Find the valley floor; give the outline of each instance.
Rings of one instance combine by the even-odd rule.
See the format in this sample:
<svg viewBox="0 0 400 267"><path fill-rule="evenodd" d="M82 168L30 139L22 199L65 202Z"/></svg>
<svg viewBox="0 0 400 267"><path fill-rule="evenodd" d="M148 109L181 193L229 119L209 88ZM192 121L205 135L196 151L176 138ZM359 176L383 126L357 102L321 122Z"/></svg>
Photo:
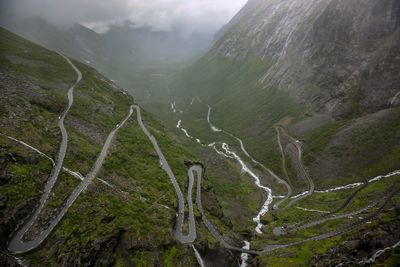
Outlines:
<svg viewBox="0 0 400 267"><path fill-rule="evenodd" d="M393 146L399 133L398 109L391 109L354 120L331 122L304 132L304 120L292 122L287 116L269 126L266 135L241 138L240 124L228 129L217 124L225 114L214 116L214 109L197 96L184 105L175 101L158 105L156 113L168 118L163 122L175 133L174 137L148 113L141 109L126 92L87 66L31 44L5 31L1 31L0 73L5 96L1 99L0 171L1 253L1 265L25 264L29 262L33 266L53 265L180 266L300 266L359 265L382 264L395 266L399 261L399 221L400 161L399 145ZM363 159L367 166L354 166L347 158L360 158L372 149L376 154ZM362 132L366 128L371 129L369 135ZM377 140L385 140L384 144L377 144ZM374 131L373 125L381 130Z"/></svg>

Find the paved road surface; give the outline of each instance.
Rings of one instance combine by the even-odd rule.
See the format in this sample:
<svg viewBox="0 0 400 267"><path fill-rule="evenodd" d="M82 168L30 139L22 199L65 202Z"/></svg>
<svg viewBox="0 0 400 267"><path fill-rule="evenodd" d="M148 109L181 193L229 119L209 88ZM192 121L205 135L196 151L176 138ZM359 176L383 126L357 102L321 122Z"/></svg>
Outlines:
<svg viewBox="0 0 400 267"><path fill-rule="evenodd" d="M188 223L189 227L188 234L183 234L184 214L185 201L184 200L183 194L177 181L175 176L172 171L155 138L148 130L145 126L143 122L141 114L141 110L139 106L135 106L137 113L137 119L139 124L143 131L151 142L156 152L160 159L160 163L163 170L166 172L172 183L176 192L178 199L178 213L177 222L175 230L175 238L180 242L184 244L189 244L194 242L197 236L196 231L195 224L195 220L193 210L191 195L191 188L193 184L193 180L189 180L189 187L187 201L188 199L189 211L189 221Z"/></svg>
<svg viewBox="0 0 400 267"><path fill-rule="evenodd" d="M297 167L300 171L301 174L308 183L309 185L309 189L306 194L304 194L297 198L291 200L284 208L285 209L290 207L294 204L300 200L305 198L313 194L315 189L315 186L313 181L308 172L304 166L302 158L302 154L301 141L297 140L292 137L286 132L284 128L277 126L278 131L280 130L293 142L289 145L294 146L294 147L297 152L297 159L295 160Z"/></svg>
<svg viewBox="0 0 400 267"><path fill-rule="evenodd" d="M286 244L279 244L269 245L264 248L263 253L268 253L277 249L285 248L302 244L302 243L321 240L338 236L353 230L361 225L373 220L380 214L391 199L394 195L398 193L400 188L398 184L394 184L390 189L389 194L385 195L381 200L385 199L384 203L374 212L367 216L352 223L350 223L336 230L329 232L313 237L309 238L299 241Z"/></svg>
<svg viewBox="0 0 400 267"><path fill-rule="evenodd" d="M196 233L196 229L193 207L192 194L194 183L194 172L197 176L196 205L201 214L204 223L212 235L227 249L254 254L258 254L258 252L235 247L228 244L215 228L212 223L208 220L202 207L201 196L201 186L203 170L202 166L198 165L193 165L188 171L188 177L189 181L188 186L188 193L187 200L189 208L189 232L186 236L182 233L182 229L184 218L184 200L182 192L174 174L173 173L154 136L148 131L143 122L141 115L141 111L139 106L135 106L137 113L137 119L140 126L153 145L160 160L162 167L169 177L174 187L178 197L178 214L177 223L175 231L175 238L180 242L184 244L190 244L194 242L197 236Z"/></svg>
<svg viewBox="0 0 400 267"><path fill-rule="evenodd" d="M68 199L66 203L58 215L53 219L48 227L32 240L27 241L23 240L25 234L35 222L39 216L45 205L63 166L63 162L66 152L68 140L68 136L64 126L64 120L69 110L73 103L73 89L78 84L82 77L80 72L69 59L63 56L78 74L78 78L75 84L69 89L68 94L69 104L67 108L60 117L59 125L63 136L58 157L50 178L46 185L44 193L41 198L40 205L28 222L13 235L8 245L9 250L14 253L24 253L36 248L45 240L62 219L68 210L79 196L81 192L85 190L101 168L115 134L129 119L133 112L133 106L131 106L128 115L124 118L122 122L115 127L108 136L103 146L102 150L95 163L93 168L73 192Z"/></svg>
<svg viewBox="0 0 400 267"><path fill-rule="evenodd" d="M37 219L49 197L50 193L56 182L58 178L63 165L68 143L68 135L64 125L64 121L73 103L73 95L74 89L79 82L81 81L82 75L81 73L76 67L68 58L61 54L72 67L78 75L77 79L73 86L70 87L67 94L68 98L68 106L61 115L59 121L58 125L62 134L62 138L57 158L56 159L56 163L53 169L50 177L45 187L44 192L40 200L40 204L35 212L28 222L14 234L8 245L8 249L13 252L25 252L30 250L38 246L45 238L48 234L44 232L39 235L35 240L28 242L23 242L22 238L24 235Z"/></svg>
<svg viewBox="0 0 400 267"><path fill-rule="evenodd" d="M233 246L227 243L222 236L216 229L213 224L209 221L205 214L204 210L202 206L201 195L201 186L203 174L203 170L202 166L198 165L193 165L189 170L189 179L193 180L194 178L194 173L198 174L197 175L197 182L196 201L196 205L202 216L202 219L205 225L210 232L216 240L218 240L222 246L230 250L247 253L250 254L258 255L260 253L259 252L252 250L248 250L241 248Z"/></svg>

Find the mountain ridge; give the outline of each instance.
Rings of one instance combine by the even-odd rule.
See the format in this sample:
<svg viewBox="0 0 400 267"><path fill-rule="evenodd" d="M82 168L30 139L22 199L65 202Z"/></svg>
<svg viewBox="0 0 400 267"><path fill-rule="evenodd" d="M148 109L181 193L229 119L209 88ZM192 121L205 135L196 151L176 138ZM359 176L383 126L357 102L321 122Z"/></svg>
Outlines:
<svg viewBox="0 0 400 267"><path fill-rule="evenodd" d="M106 265L139 265L192 266L203 261L209 266L231 266L240 262L241 266L358 265L373 263L396 264L398 259L400 139L400 91L399 85L400 57L397 52L400 44L400 4L394 0L313 0L252 0L217 34L219 38L205 55L173 77L155 70L146 78L135 72L130 74L127 84L134 84L136 74L142 79L140 101L145 108L159 117L168 130L146 112L131 117L119 131L99 175L77 201L43 247L25 256L36 265L41 263L75 265L100 263ZM48 172L57 146L57 128L53 125L65 102L65 90L73 77L54 53L35 48L3 31L0 59L3 65L5 97L0 125L9 130L0 139L0 163L6 170L0 200L4 199L6 213L11 209L18 221L33 207ZM43 215L26 235L29 240L39 233L78 183L77 178L88 172L109 132L114 131L134 101L125 90L84 64L74 61L85 77L78 89L76 103L66 121L72 141L66 159L68 170L64 173ZM109 35L109 44L99 48L98 55L107 55L107 49L127 28ZM118 48L122 55L133 52L129 49L131 37L119 39ZM188 188L189 223L184 223L184 196L179 188ZM87 39L79 41L93 45L93 34L78 27L74 31L83 31ZM195 175L197 179L196 203L199 208L194 211L192 191ZM130 70L119 59L105 66L123 69ZM23 190L35 168L41 176ZM7 227L3 239L15 226L15 222L5 216ZM85 54L84 45L78 44L76 51ZM391 250L375 260L375 255ZM38 153L39 159L26 152ZM108 60L94 55L94 60ZM167 176L175 186L175 193Z"/></svg>
<svg viewBox="0 0 400 267"><path fill-rule="evenodd" d="M174 239L174 229L176 197L167 175L161 167L151 143L132 115L134 101L132 96L90 67L75 60L71 60L83 76L74 89L69 91L67 101L67 91L75 82L77 73L61 55L45 49L3 29L0 29L0 74L2 78L0 84L2 94L0 114L1 133L0 138L0 213L1 265L12 266L19 262L33 266L54 265L141 265L163 264L181 266L195 266L197 261L192 247L184 246ZM177 143L175 137L146 111L141 111L141 117L153 138L157 138L159 145L175 174L179 187L186 188L187 180L187 161L196 161L194 156ZM50 229L50 233L44 242L33 250L21 255L12 254L7 249L10 239L16 231L36 209L47 183L53 183L53 187L38 216L26 232L23 240L32 240L44 230ZM196 248L204 255L219 255L218 261L229 265L232 257L223 250L208 245L205 228L197 228ZM63 167L56 182L48 178L61 158L57 154L61 134L57 123L64 118L69 147L61 146L66 152ZM206 207L210 219L215 220L222 208L210 187L203 190L213 211ZM62 214L65 202L70 207L53 229L48 226L58 214ZM92 168L92 164L98 163L100 159L105 159L101 169ZM88 187L76 198L71 198L82 186ZM93 170L100 172L89 182ZM68 114L64 112L67 102L71 105ZM73 93L73 105L70 97Z"/></svg>
<svg viewBox="0 0 400 267"><path fill-rule="evenodd" d="M317 109L332 114L345 115L355 111L376 111L386 106L388 101L399 91L397 84L399 59L395 52L398 50L400 5L397 1L336 1L322 0L309 2L297 1L250 1L245 8L246 12L240 12L230 25L230 32L225 34L210 50L211 57L222 56L233 59L239 59L251 56L268 59L273 64L259 80L264 87L274 87L289 91L302 102L314 102ZM386 70L384 81L379 78L379 68ZM363 101L357 101L355 94L362 94ZM319 91L315 93L306 87L317 87ZM359 107L350 107L355 104Z"/></svg>

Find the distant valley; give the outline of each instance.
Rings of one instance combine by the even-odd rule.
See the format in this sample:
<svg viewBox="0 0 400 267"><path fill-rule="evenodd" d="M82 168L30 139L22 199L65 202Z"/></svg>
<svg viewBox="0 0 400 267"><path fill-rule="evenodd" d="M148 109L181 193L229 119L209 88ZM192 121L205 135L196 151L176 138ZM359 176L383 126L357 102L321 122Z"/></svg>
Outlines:
<svg viewBox="0 0 400 267"><path fill-rule="evenodd" d="M108 32L99 34L77 23L69 28L61 28L39 18L25 21L2 20L0 34L0 86L2 94L0 106L0 159L1 265L66 266L396 266L400 263L400 44L400 2L395 0L267 0L251 0L214 36L197 35L183 36L177 33L156 31L129 23L111 26Z"/></svg>

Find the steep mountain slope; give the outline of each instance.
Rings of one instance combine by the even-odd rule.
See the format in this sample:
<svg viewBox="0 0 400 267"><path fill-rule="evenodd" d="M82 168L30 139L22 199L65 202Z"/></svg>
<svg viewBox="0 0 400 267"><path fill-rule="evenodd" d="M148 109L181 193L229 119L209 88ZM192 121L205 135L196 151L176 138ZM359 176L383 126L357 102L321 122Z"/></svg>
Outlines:
<svg viewBox="0 0 400 267"><path fill-rule="evenodd" d="M67 89L75 83L77 74L65 58L60 55L33 44L1 28L0 33L1 88L0 111L0 212L1 266L14 266L17 261L28 260L32 266L55 265L81 266L96 265L150 266L155 265L195 266L197 262L192 247L182 245L175 240L173 231L177 201L175 192L166 173L160 166L160 162L151 143L139 125L135 115L129 113L133 98L90 67L76 61L71 62L82 74L82 78L67 97ZM110 133L115 133L100 171L77 198L56 227L39 247L21 256L15 256L6 250L10 239L38 207L41 198L54 171L54 165L60 161L59 150L61 138L59 124L63 115L59 114L65 114L65 125L68 143L63 168L40 214L25 234L25 239L32 240L49 226L49 222L59 213L75 190L83 185L93 170L92 164L98 163L98 156ZM180 187L186 191L188 162L195 160L194 156L184 150L168 132L144 110L141 115L146 126L157 141L177 178ZM195 245L204 256L212 258L218 256L217 262L228 265L232 260L231 256L218 248L206 233L205 226L199 226L197 230L198 238ZM220 204L206 181L207 188L203 190L210 208L204 207L212 221L221 211ZM73 102L68 113L63 112L72 95ZM226 224L220 223L223 230L230 222L226 218Z"/></svg>
<svg viewBox="0 0 400 267"><path fill-rule="evenodd" d="M373 111L389 106L392 98L398 92L399 76L399 59L398 54L400 35L399 31L400 19L400 2L391 0L383 1L341 1L319 0L315 1L249 1L248 6L233 19L227 31L210 52L210 57L223 57L236 60L252 57L261 58L272 62L272 66L265 71L259 81L265 87L271 87L289 91L302 102L312 103L316 108L333 114L344 115L352 112Z"/></svg>
<svg viewBox="0 0 400 267"><path fill-rule="evenodd" d="M307 212L326 213L345 202L352 193L346 192L335 193L325 189L351 183L357 183L400 169L400 97L400 58L398 54L400 46L400 3L396 1L323 0L307 1L250 0L231 22L220 31L219 38L207 54L190 67L185 69L170 85L169 99L176 121L171 121L170 128L178 126L186 130L189 135L205 144L216 144L225 142L256 170L260 162L292 185L292 198L299 199L291 207L265 216L266 234L253 237L252 248L262 246L266 243L280 244L281 238L272 234L273 226L307 220ZM349 239L357 239L370 228L366 225L362 231L326 242L321 241L282 250L267 257L256 258L252 264L279 266L287 263L287 257L292 259L293 264L311 264L311 254L320 254ZM386 185L368 185L368 192L359 193L355 202L350 200L346 211L355 210L365 204L372 191L392 186L388 180ZM282 240L295 242L309 236L335 228L332 223L299 232L295 235L285 236ZM271 179L271 173L259 171L265 186L270 186L273 192L282 192ZM166 109L160 109L159 99L147 108L167 121ZM330 263L322 260L313 262L322 266L341 262ZM391 221L398 216L397 212L389 216ZM354 258L350 265L359 263ZM397 175L393 183L399 182ZM398 195L393 203L398 203ZM372 223L382 224L382 220ZM314 192L324 192L319 195Z"/></svg>
<svg viewBox="0 0 400 267"><path fill-rule="evenodd" d="M97 33L82 25L78 24L67 26L56 26L38 17L22 19L12 17L3 10L0 25L34 42L52 50L60 51L73 58L95 67L102 73L115 80L140 98L147 96L147 85L142 87L143 76L149 76L148 80L154 75L160 75L167 71L174 71L192 61L203 53L211 42L213 36L192 33L188 37L177 31L156 31L147 27L138 27L133 23L128 21L120 25L111 25L109 30L104 33Z"/></svg>
<svg viewBox="0 0 400 267"><path fill-rule="evenodd" d="M117 126L127 114L132 100L113 84L92 69L74 62L83 73L84 83L77 87L77 105L73 106L66 121L71 143L64 166L70 170L88 174L108 133L115 128L118 132L99 176L78 199L45 244L37 250L24 256L34 264L99 265L188 266L196 264L192 248L198 247L208 266L233 266L239 263L243 266L326 266L333 265L398 264L400 167L400 110L396 91L399 67L396 51L399 41L398 19L399 7L396 1L326 0L305 1L251 0L219 34L220 38L206 55L167 85L169 79L149 80L145 84L165 89L164 96L147 100L146 107L160 117L179 138L171 137L148 113L143 115L145 124L151 132L146 135L141 129L139 119L130 118L127 125ZM58 55L31 45L8 33L4 33L2 64L7 82L2 121L7 135L18 133L18 137L44 152L44 158L31 156L32 149L21 143L14 147L12 137L1 136L4 148L2 152L5 186L1 188L4 216L2 231L6 237L41 197L35 194L44 186L46 176L51 170L51 155L56 155L60 137L55 123L66 102L66 90L74 81L73 72ZM181 215L173 188L164 170L168 170L152 148L154 140L158 141L181 187L187 189L187 163L199 159L203 162L206 175L202 187L205 216L201 208L194 212L198 233L194 247L184 246L174 240L173 224ZM42 215L27 234L28 239L35 236L78 184L79 173L67 172L65 179L60 179ZM383 100L375 100L375 90L380 90ZM177 230L190 230L194 225L189 223ZM182 141L190 153L175 144ZM33 175L39 166L40 182ZM178 234L179 240L193 238ZM28 85L12 86L24 82ZM35 88L26 92L20 89ZM32 118L24 119L30 113Z"/></svg>
<svg viewBox="0 0 400 267"><path fill-rule="evenodd" d="M252 149L258 158L270 158L257 149L262 144L273 154L278 155L265 140L273 138L274 134L271 126L286 117L284 123L298 123L291 129L302 138L329 122L341 121L352 125L352 118L363 117L369 121L367 114L398 107L400 100L399 96L400 58L398 53L400 42L400 5L398 1L356 1L332 1L328 0L308 1L263 1L251 0L220 33L221 37L204 57L182 73L170 87L172 92L171 99L176 99L178 105L183 109L188 106L193 97L198 97L213 108L213 119L216 125L246 138L249 145L256 144ZM379 113L386 119L397 118L396 111ZM197 114L188 114L205 119L207 115L207 107ZM334 141L335 146L342 146L344 141Z"/></svg>

